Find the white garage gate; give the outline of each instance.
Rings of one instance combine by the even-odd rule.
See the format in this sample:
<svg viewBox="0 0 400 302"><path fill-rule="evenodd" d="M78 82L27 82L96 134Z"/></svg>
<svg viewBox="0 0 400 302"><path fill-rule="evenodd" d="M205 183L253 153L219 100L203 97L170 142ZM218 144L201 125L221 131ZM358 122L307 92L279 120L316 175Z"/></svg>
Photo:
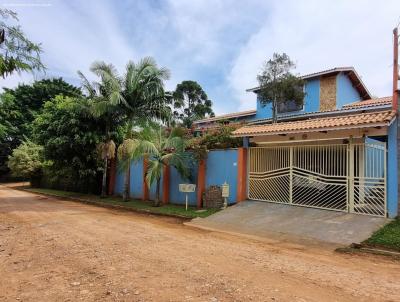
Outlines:
<svg viewBox="0 0 400 302"><path fill-rule="evenodd" d="M386 216L386 143L376 143L372 144L364 143L356 144L351 143L347 144L311 145L252 147L249 151L248 199L290 204L294 205L379 216Z"/></svg>

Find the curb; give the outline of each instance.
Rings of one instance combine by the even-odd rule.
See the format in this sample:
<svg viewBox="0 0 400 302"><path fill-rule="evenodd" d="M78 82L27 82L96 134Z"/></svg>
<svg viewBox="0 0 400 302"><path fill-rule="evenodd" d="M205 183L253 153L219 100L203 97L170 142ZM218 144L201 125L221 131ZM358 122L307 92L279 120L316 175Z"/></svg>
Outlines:
<svg viewBox="0 0 400 302"><path fill-rule="evenodd" d="M370 254L389 257L393 259L394 260L400 260L400 252L398 251L385 248L379 248L363 244L354 243L349 246L350 247L339 248L335 250L336 252L343 253L347 253L352 254L350 253Z"/></svg>
<svg viewBox="0 0 400 302"><path fill-rule="evenodd" d="M143 209L137 209L120 205L115 205L86 199L77 197L73 197L67 196L68 197L61 196L54 194L49 193L35 192L28 189L20 188L12 188L19 190L27 192L34 194L52 197L56 199L63 200L68 200L85 204L106 208L124 211L150 215L174 218L180 219L184 222L189 221L193 219L188 217L175 214L169 214L153 212Z"/></svg>

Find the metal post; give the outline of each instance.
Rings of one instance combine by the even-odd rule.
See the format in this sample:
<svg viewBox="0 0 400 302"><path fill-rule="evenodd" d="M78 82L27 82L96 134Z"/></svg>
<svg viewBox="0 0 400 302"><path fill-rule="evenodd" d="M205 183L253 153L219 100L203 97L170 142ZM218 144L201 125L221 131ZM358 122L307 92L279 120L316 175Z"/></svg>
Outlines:
<svg viewBox="0 0 400 302"><path fill-rule="evenodd" d="M366 155L367 149L366 151L367 146L364 141L362 145L358 145L358 158L359 156L358 163L358 167L359 171L358 171L359 191L359 202L360 206L364 205L365 199L365 180L366 174L365 165Z"/></svg>
<svg viewBox="0 0 400 302"><path fill-rule="evenodd" d="M393 82L393 93L392 106L393 110L397 112L398 106L398 82L399 78L398 59L398 53L399 39L397 26L393 31Z"/></svg>
<svg viewBox="0 0 400 302"><path fill-rule="evenodd" d="M293 200L293 147L290 147L289 152L289 203L292 204Z"/></svg>
<svg viewBox="0 0 400 302"><path fill-rule="evenodd" d="M354 213L354 145L352 141L352 139L349 140L348 151L348 200L349 213Z"/></svg>

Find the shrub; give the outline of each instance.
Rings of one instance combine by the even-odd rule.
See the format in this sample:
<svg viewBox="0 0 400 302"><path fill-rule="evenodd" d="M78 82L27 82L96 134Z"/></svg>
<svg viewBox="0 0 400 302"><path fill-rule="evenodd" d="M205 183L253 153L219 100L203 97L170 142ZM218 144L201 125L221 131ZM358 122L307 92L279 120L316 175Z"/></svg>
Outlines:
<svg viewBox="0 0 400 302"><path fill-rule="evenodd" d="M21 144L18 148L14 149L12 153L8 158L8 166L10 169L13 176L17 177L21 177L30 180L32 185L38 186L38 182L41 176L44 164L43 153L43 147L34 143L30 141L26 141Z"/></svg>

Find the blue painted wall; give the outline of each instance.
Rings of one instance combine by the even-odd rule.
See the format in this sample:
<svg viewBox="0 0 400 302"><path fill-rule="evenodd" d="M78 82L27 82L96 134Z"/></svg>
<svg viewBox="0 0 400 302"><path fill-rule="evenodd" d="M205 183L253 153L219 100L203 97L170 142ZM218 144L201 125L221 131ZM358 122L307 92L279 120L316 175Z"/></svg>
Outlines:
<svg viewBox="0 0 400 302"><path fill-rule="evenodd" d="M143 195L143 160L139 160L131 163L130 180L130 195L132 198L141 199ZM117 167L116 183L114 191L116 195L122 195L123 191L124 181L124 171Z"/></svg>
<svg viewBox="0 0 400 302"><path fill-rule="evenodd" d="M139 160L131 163L130 180L130 195L132 198L141 199L143 196L143 160Z"/></svg>
<svg viewBox="0 0 400 302"><path fill-rule="evenodd" d="M356 90L348 76L342 73L340 73L337 77L336 102L337 108L340 109L343 105L347 104L361 100L361 97L358 91Z"/></svg>
<svg viewBox="0 0 400 302"><path fill-rule="evenodd" d="M304 111L307 112L315 112L319 111L320 97L320 80L318 79L312 79L307 81L306 82L305 87L306 97L305 95L304 106Z"/></svg>
<svg viewBox="0 0 400 302"><path fill-rule="evenodd" d="M238 150L234 149L229 149L225 150L214 150L209 152L207 157L206 176L206 187L213 185L222 185L226 181L230 186L230 196L228 199L228 203L231 204L236 202L237 192L237 173L238 169L237 165L238 155Z"/></svg>
<svg viewBox="0 0 400 302"><path fill-rule="evenodd" d="M397 162L397 133L398 129L397 123L397 119L389 126L388 137L388 147L387 170L387 197L388 217L392 218L396 217L398 212L398 174L397 167L398 169Z"/></svg>
<svg viewBox="0 0 400 302"><path fill-rule="evenodd" d="M181 178L179 174L175 168L171 167L170 172L170 201L171 203L180 204L185 204L185 193L183 193L179 192L179 184L190 183L197 184L197 173L198 169L197 164L191 167L191 172L192 176L190 180L185 180ZM197 193L195 192L193 193L188 193L189 201L189 205L196 206L197 204Z"/></svg>
<svg viewBox="0 0 400 302"><path fill-rule="evenodd" d="M124 172L117 168L116 179L114 191L114 194L118 195L122 195L124 182Z"/></svg>
<svg viewBox="0 0 400 302"><path fill-rule="evenodd" d="M300 113L311 112L319 111L319 103L320 87L320 83L319 79L312 79L306 81L305 86L305 93L306 93L304 101L304 106L303 110L299 111L295 111L291 112L278 114L278 117L282 115L295 115ZM257 112L254 118L256 120L261 119L272 118L272 104L268 104L264 106L261 103L259 98L257 96Z"/></svg>

